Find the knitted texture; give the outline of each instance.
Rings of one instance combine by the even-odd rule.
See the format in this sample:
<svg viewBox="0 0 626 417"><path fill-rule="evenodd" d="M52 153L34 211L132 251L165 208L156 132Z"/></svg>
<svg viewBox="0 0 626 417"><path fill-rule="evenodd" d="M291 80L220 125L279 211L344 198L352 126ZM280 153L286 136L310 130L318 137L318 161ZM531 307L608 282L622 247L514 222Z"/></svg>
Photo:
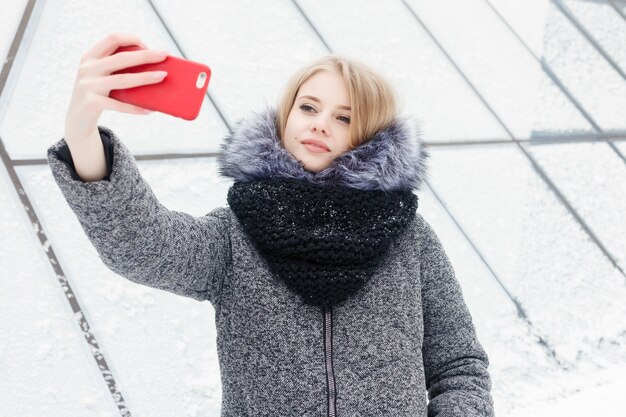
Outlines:
<svg viewBox="0 0 626 417"><path fill-rule="evenodd" d="M340 187L320 186L293 179L275 178L244 183L236 182L228 192L228 203L255 245L266 260L270 269L308 304L326 306L338 304L359 290L370 278L392 242L415 216L417 205L417 197L409 191L387 192L377 190L369 191Z"/></svg>

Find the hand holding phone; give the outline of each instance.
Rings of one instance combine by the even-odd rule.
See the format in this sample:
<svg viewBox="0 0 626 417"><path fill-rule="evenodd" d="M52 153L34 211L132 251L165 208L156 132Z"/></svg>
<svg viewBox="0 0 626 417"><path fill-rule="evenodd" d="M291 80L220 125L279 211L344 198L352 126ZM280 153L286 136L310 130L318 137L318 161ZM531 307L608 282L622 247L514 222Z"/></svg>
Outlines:
<svg viewBox="0 0 626 417"><path fill-rule="evenodd" d="M149 112L144 108L113 99L109 97L110 91L116 89L128 89L139 86L158 83L162 81L163 76L156 77L154 72L147 72L125 75L110 75L115 71L143 64L156 63L163 61L168 54L146 48L140 38L133 34L114 32L101 39L82 55L76 76L72 93L65 120L65 137L68 143L76 144L83 143L90 137L96 137L98 120L104 110L109 110L138 115L144 115ZM145 50L116 54L112 54L119 46L139 45Z"/></svg>
<svg viewBox="0 0 626 417"><path fill-rule="evenodd" d="M151 71L141 73L122 75L110 75L115 71L143 64L160 62L167 58L167 53L147 49L139 37L133 34L114 32L101 39L82 55L76 76L74 86L65 119L65 133L64 138L71 152L77 172L84 181L98 180L104 177L106 170L106 162L99 132L97 126L98 120L104 110L109 110L138 115L144 115L150 112L144 108L113 99L109 97L110 91L116 89L128 89L139 86L160 83L164 76L155 77L156 73ZM140 45L144 50L113 54L119 46Z"/></svg>
<svg viewBox="0 0 626 417"><path fill-rule="evenodd" d="M169 55L162 62L143 64L115 71L111 75L126 73L140 73L150 71L164 71L168 73L160 83L136 86L131 88L111 90L108 96L117 100L147 109L165 113L188 120L194 120L199 113L210 80L211 70L207 65ZM138 46L131 45L119 47L114 53L133 51L138 51L145 49Z"/></svg>

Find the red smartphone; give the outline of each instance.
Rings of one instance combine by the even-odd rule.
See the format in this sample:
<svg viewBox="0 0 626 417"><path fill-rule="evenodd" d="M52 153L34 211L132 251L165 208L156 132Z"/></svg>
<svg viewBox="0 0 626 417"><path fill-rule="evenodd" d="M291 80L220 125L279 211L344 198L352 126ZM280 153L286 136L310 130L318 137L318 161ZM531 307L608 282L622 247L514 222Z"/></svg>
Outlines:
<svg viewBox="0 0 626 417"><path fill-rule="evenodd" d="M209 82L211 74L210 68L204 64L168 55L165 60L155 63L149 63L123 69L112 73L113 74L163 70L169 73L161 82L126 89L110 90L109 97L144 108L172 115L187 120L193 120L198 116ZM118 48L114 53L145 49L138 46L131 45Z"/></svg>

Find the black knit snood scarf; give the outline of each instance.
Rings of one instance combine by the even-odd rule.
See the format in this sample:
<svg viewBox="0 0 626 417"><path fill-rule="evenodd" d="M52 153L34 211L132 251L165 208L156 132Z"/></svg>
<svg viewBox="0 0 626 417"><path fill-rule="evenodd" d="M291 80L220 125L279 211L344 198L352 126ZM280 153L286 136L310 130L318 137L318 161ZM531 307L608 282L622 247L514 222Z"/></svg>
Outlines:
<svg viewBox="0 0 626 417"><path fill-rule="evenodd" d="M268 178L245 183L237 182L229 189L227 201L244 229L268 264L271 271L286 283L290 289L300 295L307 304L321 306L332 306L345 300L365 285L385 255L393 240L399 236L415 215L417 207L417 196L410 191L359 190L354 188L322 186L295 179L279 178Z"/></svg>

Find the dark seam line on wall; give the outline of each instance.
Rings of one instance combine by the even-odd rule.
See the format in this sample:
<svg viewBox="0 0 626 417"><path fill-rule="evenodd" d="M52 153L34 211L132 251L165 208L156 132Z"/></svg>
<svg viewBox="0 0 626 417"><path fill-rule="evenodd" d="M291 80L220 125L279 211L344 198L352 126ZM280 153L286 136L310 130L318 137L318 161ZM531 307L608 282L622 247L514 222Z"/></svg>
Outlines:
<svg viewBox="0 0 626 417"><path fill-rule="evenodd" d="M457 228L475 252L500 287L515 307L517 312L517 316L527 325L530 332L535 337L537 342L544 350L549 357L562 369L570 369L571 364L566 363L559 358L555 350L550 344L537 330L524 309L521 302L511 293L491 266L480 250L456 219L443 200L435 191L429 182L425 180L427 186L435 198L443 208L444 210L452 220Z"/></svg>
<svg viewBox="0 0 626 417"><path fill-rule="evenodd" d="M599 134L598 140L606 143L614 152L619 159L626 165L626 159L624 155L592 117L582 106L569 90L565 86L553 71L547 62L542 58L540 61L541 66L544 71L562 91L579 111L583 116Z"/></svg>
<svg viewBox="0 0 626 417"><path fill-rule="evenodd" d="M567 366L558 357L554 348L547 342L545 337L539 335L539 333L526 313L520 301L516 299L489 264L478 248L474 245L469 236L444 203L442 199L434 192L434 188L427 184L449 216L454 222L460 230L481 260L490 271L498 283L503 289L511 301L516 307L518 312L531 328L538 339L538 343L542 346L550 358L551 358L562 368L567 369ZM410 13L465 81L492 114L498 122L522 151L526 157L530 160L534 167L537 165L515 138L513 134L487 102L486 100L464 73L429 29L417 15L413 9L403 0L401 0ZM552 183L548 181L548 185L557 195L561 195L556 190ZM573 210L569 204L565 205ZM547 178L542 176L544 180Z"/></svg>
<svg viewBox="0 0 626 417"><path fill-rule="evenodd" d="M606 135L602 129L583 108L558 78L550 66L543 59L539 59L517 33L498 11L491 4L488 0L484 0L489 6L522 44L530 54L533 57L541 64L541 67L570 100L587 120L591 123L592 127L601 134L603 139L622 161L626 166L626 160L624 156L613 142L606 140ZM555 185L543 171L530 155L528 154L536 170L553 189L566 206L570 212L597 246L626 280L626 273L621 267L608 249L604 245L578 213Z"/></svg>
<svg viewBox="0 0 626 417"><path fill-rule="evenodd" d="M524 154L542 180L546 183L548 187L557 197L587 234L599 248L612 264L622 275L626 280L626 275L608 250L600 241L583 219L540 166L533 157L520 142L516 139L514 134L508 128L494 110L476 88L425 24L417 15L413 9L409 6L405 0L401 0L411 14L441 51L463 78L469 86L476 94L511 137L513 141Z"/></svg>
<svg viewBox="0 0 626 417"><path fill-rule="evenodd" d="M534 59L540 64L542 69L557 86L567 98L590 124L593 128L595 130L602 133L602 129L600 127L586 110L561 81L556 74L551 68L549 64L535 54L525 41L491 3L489 0L485 0L485 2L495 14Z"/></svg>
<svg viewBox="0 0 626 417"><path fill-rule="evenodd" d="M490 8L536 61L540 63L542 69L551 79L585 119L591 124L592 128L598 132L602 140L609 139L605 131L599 126L590 114L586 111L582 105L574 96L559 78L549 65L543 58L539 58L530 48L518 33L488 0L484 0ZM626 166L626 157L613 142L606 140L607 144L622 161Z"/></svg>
<svg viewBox="0 0 626 417"><path fill-rule="evenodd" d="M591 123L592 127L601 134L602 139L608 144L622 161L626 166L626 159L617 147L612 141L606 140L606 134L602 129L574 97L560 80L545 60L538 58L518 34L491 4L489 0L484 0L495 13L509 29L530 54L533 57L540 63L543 70L548 75L570 100L587 120ZM626 283L626 271L624 271L615 258L595 234L566 198L560 191L556 185L552 183L548 176L521 143L517 143L520 147L532 163L536 171L553 190L565 205L588 235L597 246L624 278Z"/></svg>
<svg viewBox="0 0 626 417"><path fill-rule="evenodd" d="M597 136L582 135L578 137L569 135L547 137L533 137L533 139L517 139L518 142L524 144L531 144L535 147L539 146L561 144L600 143L606 143L607 141L622 142L626 142L626 135L611 136L602 138ZM486 146L512 145L515 143L509 138L506 139L472 140L450 141L424 142L427 147L438 147L457 148L476 146ZM180 159L209 158L216 158L223 154L220 152L215 152L211 153L179 153L132 155L137 161L164 161ZM29 158L25 159L12 159L13 166L48 165L47 159L41 158Z"/></svg>
<svg viewBox="0 0 626 417"><path fill-rule="evenodd" d="M565 5L561 0L552 0L552 1L560 11L575 27L596 50L622 78L624 80L626 80L626 74L621 68L613 59L592 36ZM608 143L611 148L615 151L626 165L626 157L613 143ZM602 128L598 127L599 131L603 132ZM546 63L542 58L542 64Z"/></svg>
<svg viewBox="0 0 626 417"><path fill-rule="evenodd" d="M510 130L476 87L469 79L458 65L452 58L447 51L421 19L417 15L410 5L404 0L400 0L409 12L439 49L461 77L475 94L488 111L489 111L499 124L514 141L515 139L513 134Z"/></svg>
<svg viewBox="0 0 626 417"><path fill-rule="evenodd" d="M623 79L626 80L626 75L622 69L587 30L566 5L560 0L552 0L552 1L560 11L576 28L596 50Z"/></svg>
<svg viewBox="0 0 626 417"><path fill-rule="evenodd" d="M61 288L86 341L89 345L91 353L115 403L122 417L130 417L131 413L126 406L123 396L118 387L112 372L84 314L76 295L56 256L53 246L50 242L27 194L14 168L11 164L8 154L0 136L0 156L11 180L32 228L37 237L56 276Z"/></svg>
<svg viewBox="0 0 626 417"><path fill-rule="evenodd" d="M35 4L35 0L29 0L24 10L24 13L21 20L12 43L8 51L0 73L0 97L2 96L12 67L18 50L33 11Z"/></svg>
<svg viewBox="0 0 626 417"><path fill-rule="evenodd" d="M147 0L161 24L174 44L175 44L176 48L184 59L188 59L186 54L167 24L161 15L156 7L151 0ZM214 99L209 89L207 89L205 94L208 98L217 112L224 125L226 126L229 132L232 132L232 127L231 123L227 120L226 116Z"/></svg>
<svg viewBox="0 0 626 417"><path fill-rule="evenodd" d="M114 377L108 365L85 316L74 292L60 264L29 198L17 174L11 159L6 150L3 141L0 136L0 157L12 182L13 186L25 212L53 270L81 330L90 348L91 353L94 358L106 385L122 417L130 417L131 413L126 406L123 396L119 390ZM36 1L29 0L5 62L2 69L2 76L0 76L0 96L4 90L8 77L13 65L15 57L23 39L25 31L29 24Z"/></svg>
<svg viewBox="0 0 626 417"><path fill-rule="evenodd" d="M613 8L616 13L621 16L624 21L626 22L626 14L615 4L614 0L608 0L608 4Z"/></svg>
<svg viewBox="0 0 626 417"><path fill-rule="evenodd" d="M296 0L291 0L294 5L298 10L300 14L306 21L309 25L311 29L315 32L318 38L323 44L329 53L333 53L332 49L321 34L305 12L302 9Z"/></svg>

